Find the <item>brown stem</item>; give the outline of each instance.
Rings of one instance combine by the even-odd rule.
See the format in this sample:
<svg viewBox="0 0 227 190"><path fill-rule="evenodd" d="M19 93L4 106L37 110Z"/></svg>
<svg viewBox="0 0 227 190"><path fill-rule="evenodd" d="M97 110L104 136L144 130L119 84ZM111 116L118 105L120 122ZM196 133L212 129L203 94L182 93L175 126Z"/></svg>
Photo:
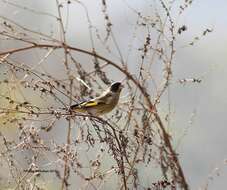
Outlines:
<svg viewBox="0 0 227 190"><path fill-rule="evenodd" d="M150 111L153 115L161 131L163 140L164 140L165 145L169 151L169 152L176 167L177 171L177 176L179 177L179 181L178 182L184 190L188 190L189 188L187 183L182 169L177 156L173 148L168 134L165 129L164 125L154 105L151 101L149 97L149 95L146 90L139 82L139 81L134 78L128 71L112 61L96 53L86 50L66 45L66 44L59 45L41 44L35 44L30 46L22 48L14 49L3 52L0 53L0 56L8 54L11 54L35 48L55 48L55 49L68 47L67 48L67 49L83 53L92 56L94 56L106 62L110 65L111 65L120 71L127 76L127 78L133 82L139 89L143 96Z"/></svg>

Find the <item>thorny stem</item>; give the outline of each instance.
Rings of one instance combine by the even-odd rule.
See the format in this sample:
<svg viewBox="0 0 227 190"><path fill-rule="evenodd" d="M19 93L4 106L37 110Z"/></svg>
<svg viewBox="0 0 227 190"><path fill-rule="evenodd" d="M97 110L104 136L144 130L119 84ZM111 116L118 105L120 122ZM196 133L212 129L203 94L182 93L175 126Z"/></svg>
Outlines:
<svg viewBox="0 0 227 190"><path fill-rule="evenodd" d="M68 163L68 154L70 150L69 144L70 146L71 142L71 133L72 123L71 116L68 121L68 126L67 137L66 152L65 159L64 172L62 181L62 185L61 189L63 190L65 188L63 187L67 185L66 181L67 182L69 171L70 173ZM73 81L71 78L70 83L70 100L69 105L73 104L72 103L72 91Z"/></svg>
<svg viewBox="0 0 227 190"><path fill-rule="evenodd" d="M71 138L71 132L72 122L71 118L69 118L68 123L67 137L66 150L65 160L64 167L64 174L63 174L61 190L65 190L64 189L65 186L67 190L67 181L69 177L70 167L69 169L68 162L68 154L70 150ZM63 38L61 41L63 42L62 45L64 49L64 53L65 59L64 63L67 71L69 71L68 65L68 55L67 48L65 44L66 44L65 30L64 27L63 20L61 12L61 5L58 0L56 0L56 2L58 13L58 18L61 31L61 38ZM72 94L73 80L71 76L70 77L70 72L68 72L68 74L70 82L70 92L69 105L73 104L72 103Z"/></svg>
<svg viewBox="0 0 227 190"><path fill-rule="evenodd" d="M115 127L114 127L107 121L99 117L94 116L90 115L88 115L88 117L91 116L91 118L95 118L96 119L103 124L105 124L109 127L110 127L113 132L113 136L117 143L118 149L119 147L120 161L120 173L122 174L123 186L125 190L128 190L127 185L127 179L128 177L126 176L124 162L124 156L127 161L127 156L125 150L124 152L124 147L123 147L121 142L120 141L118 136L117 135ZM121 188L122 190L122 187Z"/></svg>
<svg viewBox="0 0 227 190"><path fill-rule="evenodd" d="M118 137L114 128L108 123L107 123L111 128L113 130L114 136L117 142L120 152L121 163L120 168L121 166L120 171L122 174L123 182L125 190L129 189L127 187L127 183L124 164L124 156L125 156L126 157L127 155L126 154L124 155L124 152L122 149L124 148L122 147L120 142L119 141Z"/></svg>

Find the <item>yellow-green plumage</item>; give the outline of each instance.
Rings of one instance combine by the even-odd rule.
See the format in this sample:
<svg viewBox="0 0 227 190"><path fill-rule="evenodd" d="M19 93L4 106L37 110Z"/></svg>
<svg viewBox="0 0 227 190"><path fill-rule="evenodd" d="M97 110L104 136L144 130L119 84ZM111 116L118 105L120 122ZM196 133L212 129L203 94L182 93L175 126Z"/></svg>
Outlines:
<svg viewBox="0 0 227 190"><path fill-rule="evenodd" d="M120 93L123 87L120 82L115 82L117 83L114 83L100 96L96 98L92 99L88 101L82 102L78 104L72 105L70 108L71 111L77 112L86 113L94 115L101 115L109 112L113 110L117 104L119 99Z"/></svg>

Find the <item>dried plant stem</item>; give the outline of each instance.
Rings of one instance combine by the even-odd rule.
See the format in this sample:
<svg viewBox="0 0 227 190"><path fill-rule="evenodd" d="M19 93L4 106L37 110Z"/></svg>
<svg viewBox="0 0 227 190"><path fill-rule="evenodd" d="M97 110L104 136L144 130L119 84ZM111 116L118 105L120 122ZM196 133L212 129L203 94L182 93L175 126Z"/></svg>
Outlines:
<svg viewBox="0 0 227 190"><path fill-rule="evenodd" d="M139 81L134 78L126 69L122 67L110 60L92 51L91 52L86 50L66 45L66 44L59 45L43 44L35 44L27 47L10 50L3 52L0 53L0 57L1 56L8 54L14 54L14 53L32 49L37 48L52 48L57 49L61 48L65 49L66 48L69 50L80 52L88 55L93 56L106 62L110 65L122 72L124 75L136 85L142 94L147 104L149 110L153 115L156 122L157 122L160 129L162 133L162 138L164 142L165 146L168 150L174 164L176 168L177 172L175 176L178 176L179 179L177 180L180 185L181 185L183 189L188 190L188 185L186 181L180 164L176 154L173 148L168 134L165 129L164 125L155 107L151 101L147 92L145 88L143 88Z"/></svg>

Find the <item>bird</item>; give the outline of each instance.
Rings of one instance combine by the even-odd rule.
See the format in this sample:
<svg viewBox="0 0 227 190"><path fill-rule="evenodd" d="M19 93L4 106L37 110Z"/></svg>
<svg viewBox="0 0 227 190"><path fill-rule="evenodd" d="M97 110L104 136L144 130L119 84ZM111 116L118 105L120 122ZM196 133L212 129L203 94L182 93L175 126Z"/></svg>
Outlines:
<svg viewBox="0 0 227 190"><path fill-rule="evenodd" d="M99 116L110 112L115 108L118 103L121 91L123 88L123 86L121 82L114 82L99 96L90 100L81 102L77 104L71 105L69 110L73 112L85 113L90 114L94 116Z"/></svg>

